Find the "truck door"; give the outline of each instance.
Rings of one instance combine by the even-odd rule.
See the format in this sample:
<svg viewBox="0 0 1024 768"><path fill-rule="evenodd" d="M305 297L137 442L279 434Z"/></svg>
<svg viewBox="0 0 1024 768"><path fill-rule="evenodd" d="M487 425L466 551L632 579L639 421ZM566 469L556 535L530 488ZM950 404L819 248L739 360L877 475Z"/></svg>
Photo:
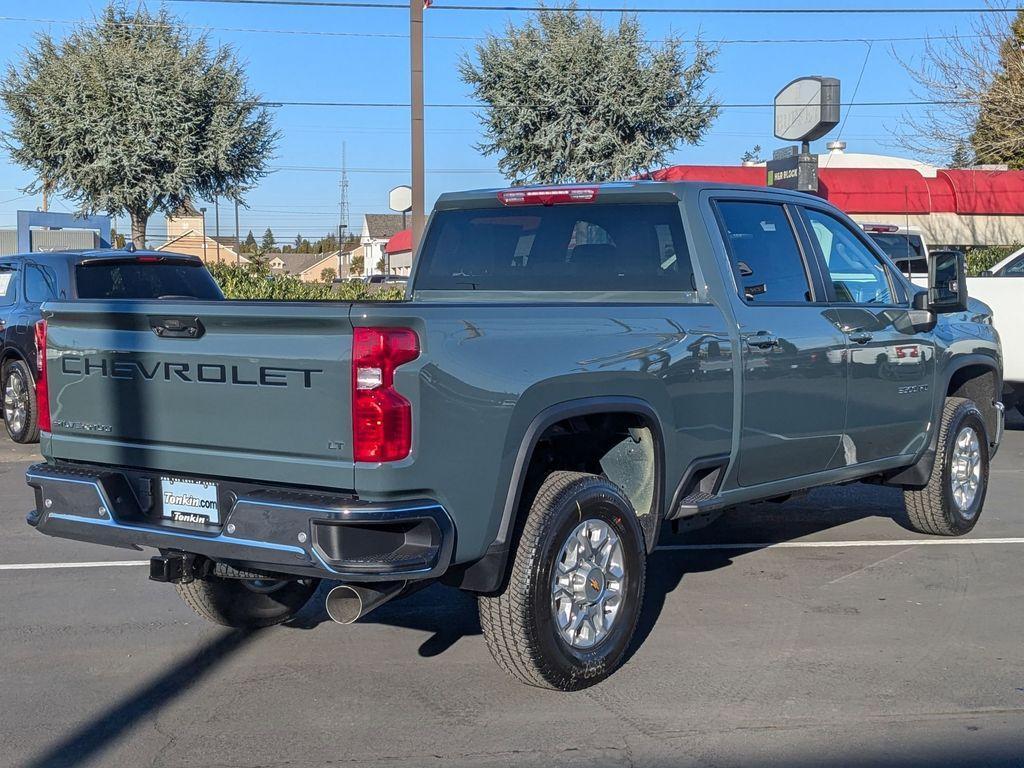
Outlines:
<svg viewBox="0 0 1024 768"><path fill-rule="evenodd" d="M845 417L847 380L846 339L829 312L822 279L807 242L795 225L800 214L788 205L769 201L722 197L715 205L731 263L737 293L731 298L739 328L742 362L742 405L738 481L744 487L829 469L841 443Z"/></svg>
<svg viewBox="0 0 1024 768"><path fill-rule="evenodd" d="M804 206L803 211L814 247L819 253L826 274L827 290L843 331L849 339L849 392L843 455L845 465L917 453L927 439L932 415L935 362L935 345L932 333L915 330L909 320L909 298L895 281L892 272L867 244L857 229L825 210Z"/></svg>

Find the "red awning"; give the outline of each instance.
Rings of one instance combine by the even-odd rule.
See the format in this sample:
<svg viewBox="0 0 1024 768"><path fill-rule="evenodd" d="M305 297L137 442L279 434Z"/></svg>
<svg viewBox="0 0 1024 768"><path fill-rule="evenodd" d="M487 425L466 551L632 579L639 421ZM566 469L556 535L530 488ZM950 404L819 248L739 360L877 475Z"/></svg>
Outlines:
<svg viewBox="0 0 1024 768"><path fill-rule="evenodd" d="M385 251L390 254L394 254L398 253L411 251L412 247L411 229L404 229L394 234L388 241L385 246Z"/></svg>
<svg viewBox="0 0 1024 768"><path fill-rule="evenodd" d="M928 180L914 169L899 169L819 168L819 194L847 213L879 213L924 214L934 212Z"/></svg>
<svg viewBox="0 0 1024 768"><path fill-rule="evenodd" d="M936 177L927 177L912 168L833 168L821 167L819 171L819 194L847 213L855 214L912 214L953 213L963 215L1024 215L1024 171L992 171L961 169L939 170ZM766 186L766 169L762 166L675 166L651 173L650 178L660 181L694 180L760 186Z"/></svg>

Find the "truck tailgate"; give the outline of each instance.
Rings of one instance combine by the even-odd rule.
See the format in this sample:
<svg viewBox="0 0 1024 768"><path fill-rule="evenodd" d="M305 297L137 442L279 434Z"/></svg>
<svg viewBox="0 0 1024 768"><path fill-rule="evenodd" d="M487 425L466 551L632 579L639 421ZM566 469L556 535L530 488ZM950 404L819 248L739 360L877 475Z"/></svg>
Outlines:
<svg viewBox="0 0 1024 768"><path fill-rule="evenodd" d="M52 435L42 446L45 456L205 476L240 477L341 489L353 488L351 436L351 305L339 303L312 304L245 302L145 301L121 302L86 301L47 303L47 359Z"/></svg>

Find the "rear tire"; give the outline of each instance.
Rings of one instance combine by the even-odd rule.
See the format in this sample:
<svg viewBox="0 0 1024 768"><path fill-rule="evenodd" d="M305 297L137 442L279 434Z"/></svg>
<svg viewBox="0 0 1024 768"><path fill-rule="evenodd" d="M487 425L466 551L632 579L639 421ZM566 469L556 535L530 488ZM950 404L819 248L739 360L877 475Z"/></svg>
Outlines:
<svg viewBox="0 0 1024 768"><path fill-rule="evenodd" d="M928 484L924 488L904 491L904 499L910 527L917 532L945 536L959 536L970 532L976 525L981 513L987 490L989 467L989 443L984 418L975 403L968 399L951 397L946 399L940 423L936 455Z"/></svg>
<svg viewBox="0 0 1024 768"><path fill-rule="evenodd" d="M317 588L319 579L295 580L250 580L221 578L211 574L190 581L176 584L178 594L199 616L212 623L238 628L257 628L275 625L290 619L303 608Z"/></svg>
<svg viewBox="0 0 1024 768"><path fill-rule="evenodd" d="M3 365L2 382L3 413L7 433L14 442L25 444L39 442L38 416L38 408L36 399L35 380L27 364L21 360L15 359Z"/></svg>
<svg viewBox="0 0 1024 768"><path fill-rule="evenodd" d="M566 691L577 690L598 683L618 668L634 635L644 595L646 556L643 533L631 504L619 486L598 475L560 471L548 475L531 505L513 560L508 584L500 595L478 598L481 627L493 659L512 677L529 685Z"/></svg>

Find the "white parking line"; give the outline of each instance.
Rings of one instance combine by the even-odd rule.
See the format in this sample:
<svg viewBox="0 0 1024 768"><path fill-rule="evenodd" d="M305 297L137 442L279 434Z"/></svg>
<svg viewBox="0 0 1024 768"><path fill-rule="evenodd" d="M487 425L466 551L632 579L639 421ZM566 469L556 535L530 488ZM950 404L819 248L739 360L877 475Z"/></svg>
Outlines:
<svg viewBox="0 0 1024 768"><path fill-rule="evenodd" d="M77 562L33 563L11 564L0 564L0 570L45 570L54 569L87 568L120 567L149 565L148 559L138 561L113 561Z"/></svg>
<svg viewBox="0 0 1024 768"><path fill-rule="evenodd" d="M731 550L754 549L817 548L884 547L936 546L993 545L1013 545L1024 544L1024 538L947 538L900 540L860 540L838 541L801 541L742 543L721 543L658 545L657 550Z"/></svg>
<svg viewBox="0 0 1024 768"><path fill-rule="evenodd" d="M717 543L661 545L656 549L677 551L769 549L823 548L882 547L993 545L1024 545L1024 536L1015 538L977 538L901 540L800 541L740 543ZM120 567L149 565L149 560L130 561L63 562L41 563L0 564L0 571Z"/></svg>

